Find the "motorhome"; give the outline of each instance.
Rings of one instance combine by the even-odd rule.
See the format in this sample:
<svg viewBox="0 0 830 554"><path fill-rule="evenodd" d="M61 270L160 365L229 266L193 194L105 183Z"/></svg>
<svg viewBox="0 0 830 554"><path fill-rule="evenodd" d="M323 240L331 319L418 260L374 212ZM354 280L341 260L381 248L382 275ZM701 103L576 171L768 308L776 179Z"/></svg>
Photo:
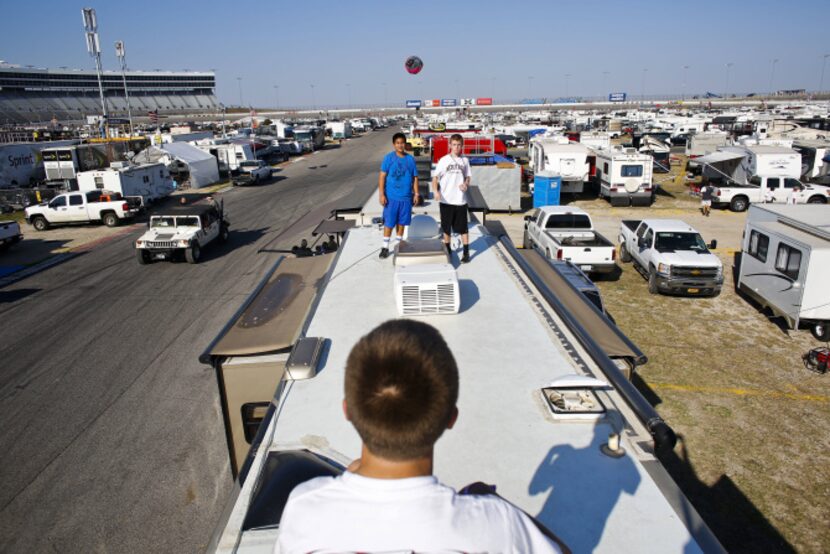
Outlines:
<svg viewBox="0 0 830 554"><path fill-rule="evenodd" d="M322 128L314 126L308 126L306 127L296 127L294 130L294 137L296 141L300 143L305 151L315 151L324 147L325 143L325 133Z"/></svg>
<svg viewBox="0 0 830 554"><path fill-rule="evenodd" d="M382 233L368 222L383 212L376 195L370 193L367 202L348 205L360 213L351 221L325 220L325 224L343 233L337 253L279 259L199 359L215 371L232 472L236 480L225 511L206 551L224 553L275 552L287 497L297 484L316 476L339 476L360 454L361 440L342 411L344 369L349 352L358 339L384 321L401 316L425 321L437 328L451 347L460 372L459 423L441 437L436 447L435 477L457 490L474 481L496 484L498 493L558 536L574 552L724 552L714 536L660 462L657 453L672 451L676 435L616 364L631 359L631 345L617 336L615 345L601 346L609 335L580 322L550 285L550 265L537 251L518 251L506 237L498 237L476 221L470 227L475 262L455 268L447 259L436 220L439 206L433 204L417 215L392 259L379 263L376 252ZM416 218L431 218L431 225L416 225ZM589 308L594 317L605 317L597 310Z"/></svg>
<svg viewBox="0 0 830 554"><path fill-rule="evenodd" d="M685 154L688 158L693 159L715 151L722 147L730 145L731 141L729 134L725 132L707 132L705 133L697 133L688 135L686 142Z"/></svg>
<svg viewBox="0 0 830 554"><path fill-rule="evenodd" d="M610 148L611 144L610 140L611 138L609 132L599 131L587 131L581 133L580 136L579 143L580 143L590 148Z"/></svg>
<svg viewBox="0 0 830 554"><path fill-rule="evenodd" d="M801 180L808 182L816 182L822 184L830 184L830 163L824 161L830 153L830 141L826 140L795 140L792 148L801 154Z"/></svg>
<svg viewBox="0 0 830 554"><path fill-rule="evenodd" d="M589 180L596 159L592 150L583 144L568 141L567 137L561 136L557 137L536 137L530 140L528 149L529 167L535 173L546 171L555 173L561 176L562 182L562 193L578 194L583 192L585 182Z"/></svg>
<svg viewBox="0 0 830 554"><path fill-rule="evenodd" d="M121 194L124 198L141 197L144 206L167 196L175 190L173 181L166 166L161 163L142 165L132 165L125 162L113 162L109 168L82 172L77 175L78 191L106 191Z"/></svg>
<svg viewBox="0 0 830 554"><path fill-rule="evenodd" d="M332 139L337 140L351 138L352 134L351 125L349 121L332 121L325 124L331 131Z"/></svg>
<svg viewBox="0 0 830 554"><path fill-rule="evenodd" d="M220 143L218 144L199 144L198 147L206 151L218 159L219 169L221 173L234 173L238 172L240 163L256 159L250 144L244 143Z"/></svg>
<svg viewBox="0 0 830 554"><path fill-rule="evenodd" d="M670 155L671 149L669 145L662 141L649 136L644 136L641 142L638 150L642 153L651 155L653 160L653 171L656 173L667 173L671 171Z"/></svg>
<svg viewBox="0 0 830 554"><path fill-rule="evenodd" d="M609 149L596 149L596 168L594 181L598 189L599 196L608 199L612 206L623 206L632 205L647 206L652 204L655 191L652 181L653 157L642 153L633 148L625 148L617 146Z"/></svg>
<svg viewBox="0 0 830 554"><path fill-rule="evenodd" d="M738 289L784 320L792 330L807 325L817 340L830 341L830 290L827 286L827 277L830 272L830 205L771 205L751 205L748 213L742 244L742 250L737 282Z"/></svg>

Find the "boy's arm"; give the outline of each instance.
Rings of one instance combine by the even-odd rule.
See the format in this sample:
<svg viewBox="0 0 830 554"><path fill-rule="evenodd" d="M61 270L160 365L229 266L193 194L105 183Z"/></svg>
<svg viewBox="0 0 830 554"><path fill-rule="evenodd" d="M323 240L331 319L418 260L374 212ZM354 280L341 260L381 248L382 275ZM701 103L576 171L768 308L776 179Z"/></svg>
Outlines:
<svg viewBox="0 0 830 554"><path fill-rule="evenodd" d="M378 187L379 201L382 206L386 206L387 200L385 194L385 184L387 173L382 170L379 175L379 182Z"/></svg>
<svg viewBox="0 0 830 554"><path fill-rule="evenodd" d="M419 180L417 175L415 175L413 179L413 195L415 199L419 198L420 197L419 190Z"/></svg>
<svg viewBox="0 0 830 554"><path fill-rule="evenodd" d="M464 157L464 164L465 179L463 183L461 188L462 192L466 192L470 184L471 180L471 170L468 158Z"/></svg>
<svg viewBox="0 0 830 554"><path fill-rule="evenodd" d="M440 192L438 188L438 175L434 176L432 180L432 184L433 196L436 201L440 201L441 197Z"/></svg>

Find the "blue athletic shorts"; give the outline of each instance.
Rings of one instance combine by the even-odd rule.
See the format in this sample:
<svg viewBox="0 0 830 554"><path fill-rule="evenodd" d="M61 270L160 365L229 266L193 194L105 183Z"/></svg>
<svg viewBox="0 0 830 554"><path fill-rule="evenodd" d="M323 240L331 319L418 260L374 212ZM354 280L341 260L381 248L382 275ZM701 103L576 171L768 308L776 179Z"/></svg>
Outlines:
<svg viewBox="0 0 830 554"><path fill-rule="evenodd" d="M403 200L387 199L387 204L384 208L383 213L383 221L384 227L393 228L397 225L407 226L411 223L412 199Z"/></svg>

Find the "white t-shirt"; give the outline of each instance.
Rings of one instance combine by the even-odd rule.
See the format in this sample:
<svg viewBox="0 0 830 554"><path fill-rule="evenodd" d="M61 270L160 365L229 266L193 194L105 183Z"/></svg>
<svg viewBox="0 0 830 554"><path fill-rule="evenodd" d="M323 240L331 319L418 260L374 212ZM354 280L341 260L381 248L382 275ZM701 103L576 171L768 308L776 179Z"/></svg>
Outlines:
<svg viewBox="0 0 830 554"><path fill-rule="evenodd" d="M438 161L434 175L438 177L441 197L441 203L456 205L463 205L467 203L466 193L460 189L466 178L471 175L469 160L463 156L456 158L451 154L447 154Z"/></svg>
<svg viewBox="0 0 830 554"><path fill-rule="evenodd" d="M451 488L443 485L433 476L398 479L374 479L347 472L336 478L322 477L313 479L296 487L289 496L280 524L280 533L274 552L282 554L300 552L419 552L560 553L559 547L541 533L527 515L497 496L459 495Z"/></svg>

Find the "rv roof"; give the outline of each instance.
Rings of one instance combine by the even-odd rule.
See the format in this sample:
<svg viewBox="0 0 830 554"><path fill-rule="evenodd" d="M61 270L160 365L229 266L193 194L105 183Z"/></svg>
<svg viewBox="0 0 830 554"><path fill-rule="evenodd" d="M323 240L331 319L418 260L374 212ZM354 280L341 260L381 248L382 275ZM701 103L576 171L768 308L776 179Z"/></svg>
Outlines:
<svg viewBox="0 0 830 554"><path fill-rule="evenodd" d="M782 204L768 204L758 205L754 204L749 208L754 211L765 211L777 215L780 221L786 222L788 220L807 228L813 228L821 234L830 234L830 206L822 204L792 205Z"/></svg>
<svg viewBox="0 0 830 554"><path fill-rule="evenodd" d="M611 428L607 419L597 423L554 420L540 389L563 375L600 373L560 322L540 307L531 286L517 272L504 248L478 224L470 229L472 262L458 267L461 301L460 314L419 318L439 328L453 352L460 370L459 421L436 445L435 471L440 480L457 488L478 480L496 484L500 494L536 517L564 539L574 551L701 551L688 529L687 512L673 509L667 498L683 498L669 479L657 481L652 472L660 465L643 448L644 443L629 437L625 440L626 456L616 460L600 452ZM281 396L276 418L266 430L266 448L260 449L249 474L256 475L269 450L308 449L345 464L360 455L360 438L342 414L344 367L350 350L360 337L382 322L398 317L393 285L394 265L377 257L382 234L377 226L360 226L348 231L305 335L327 338L330 345L317 375L313 379L290 382ZM246 531L240 542L226 536L219 544L237 544L239 551L275 540L277 529ZM257 478L247 478L228 526L240 525ZM612 412L622 413L640 434L642 429L616 392L600 393ZM367 215L379 209L375 194L362 211ZM437 205L423 209L437 217Z"/></svg>

